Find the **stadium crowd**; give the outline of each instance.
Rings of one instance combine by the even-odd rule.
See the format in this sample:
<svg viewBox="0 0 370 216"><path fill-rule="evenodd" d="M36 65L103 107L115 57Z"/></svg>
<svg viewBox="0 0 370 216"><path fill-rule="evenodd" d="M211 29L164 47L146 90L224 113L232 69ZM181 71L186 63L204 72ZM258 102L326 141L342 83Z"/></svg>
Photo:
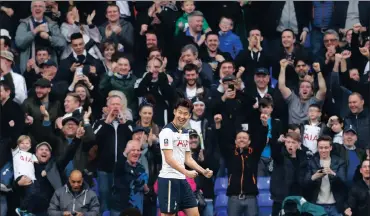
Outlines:
<svg viewBox="0 0 370 216"><path fill-rule="evenodd" d="M1 98L0 163L1 174L0 215L43 216L145 215L152 216L160 215L157 203L158 185L157 181L163 159L160 135L161 129L173 120L177 102L181 99L191 100L193 108L185 127L189 132L189 142L180 143L190 147L192 158L203 167L213 171L214 177L188 175L187 179L197 201L200 216L226 215L233 216L294 215L363 216L370 215L370 36L370 2L354 0L346 1L217 1L213 2L175 1L71 1L0 1L0 86ZM259 186L262 181L268 182L269 213L261 211L261 190ZM223 194L216 190L221 179L226 179ZM166 212L184 216L182 203L177 203L179 212ZM216 202L225 196L224 211Z"/></svg>

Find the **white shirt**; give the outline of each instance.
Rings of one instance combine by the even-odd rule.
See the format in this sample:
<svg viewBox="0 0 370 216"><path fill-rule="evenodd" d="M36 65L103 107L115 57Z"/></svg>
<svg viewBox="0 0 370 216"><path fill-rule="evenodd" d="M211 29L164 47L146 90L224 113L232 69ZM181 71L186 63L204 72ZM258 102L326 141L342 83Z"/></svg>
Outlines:
<svg viewBox="0 0 370 216"><path fill-rule="evenodd" d="M131 16L131 14L129 6L127 1L116 1L116 5L119 7L120 11L121 18L122 17L127 17Z"/></svg>
<svg viewBox="0 0 370 216"><path fill-rule="evenodd" d="M334 135L333 139L333 143L343 144L343 131L340 132Z"/></svg>
<svg viewBox="0 0 370 216"><path fill-rule="evenodd" d="M354 24L360 23L359 16L359 11L358 7L359 1L357 0L353 0L349 1L347 10L345 26L345 29L350 29L352 28Z"/></svg>
<svg viewBox="0 0 370 216"><path fill-rule="evenodd" d="M187 130L183 129L182 133L179 133L172 123L168 123L162 130L159 135L160 145L161 150L173 150L173 159L183 167L185 167L185 153L190 152L189 139L189 135ZM162 168L160 172L159 177L164 178L185 179L185 175L173 168L166 162L165 157L163 151L161 151L162 159Z"/></svg>
<svg viewBox="0 0 370 216"><path fill-rule="evenodd" d="M34 162L37 161L36 156L28 152L21 150L17 147L16 149L12 151L13 159L14 179L16 179L22 175L26 176L32 180L36 180L35 174L34 163Z"/></svg>
<svg viewBox="0 0 370 216"><path fill-rule="evenodd" d="M190 100L194 97L195 97L197 92L197 88L186 88L186 94L188 99Z"/></svg>
<svg viewBox="0 0 370 216"><path fill-rule="evenodd" d="M305 125L304 128L303 145L309 149L312 153L316 153L317 151L317 140L319 136L321 128L315 125Z"/></svg>
<svg viewBox="0 0 370 216"><path fill-rule="evenodd" d="M27 97L27 89L25 80L23 76L14 72L11 69L10 73L12 77L14 86L15 88L15 98L12 100L21 105L23 102ZM1 77L1 80L4 80L4 77Z"/></svg>

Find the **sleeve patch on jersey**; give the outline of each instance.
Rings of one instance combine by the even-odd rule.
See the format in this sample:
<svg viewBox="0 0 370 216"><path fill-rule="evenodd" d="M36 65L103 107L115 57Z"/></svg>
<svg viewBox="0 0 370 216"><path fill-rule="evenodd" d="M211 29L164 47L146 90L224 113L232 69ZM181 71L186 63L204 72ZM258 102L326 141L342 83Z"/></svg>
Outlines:
<svg viewBox="0 0 370 216"><path fill-rule="evenodd" d="M168 146L168 139L164 139L164 146Z"/></svg>

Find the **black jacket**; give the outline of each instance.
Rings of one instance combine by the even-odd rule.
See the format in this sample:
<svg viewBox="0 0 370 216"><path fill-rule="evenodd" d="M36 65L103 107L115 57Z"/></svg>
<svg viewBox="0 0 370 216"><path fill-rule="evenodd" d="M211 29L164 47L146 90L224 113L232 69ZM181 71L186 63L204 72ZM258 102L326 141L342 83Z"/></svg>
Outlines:
<svg viewBox="0 0 370 216"><path fill-rule="evenodd" d="M135 200L134 196L138 193L143 193L143 187L145 183L147 185L148 177L143 166L138 162L135 167L130 165L127 161L127 158L121 154L120 155L114 167L113 176L114 174L114 181L112 197L112 209L119 211L121 211L129 207L140 207L135 205Z"/></svg>
<svg viewBox="0 0 370 216"><path fill-rule="evenodd" d="M2 105L1 104L0 117L1 115L0 123L1 121L0 137L3 139L9 139L15 142L22 133L24 128L24 113L20 106L20 105L15 102L10 98L4 103L6 104ZM12 121L13 121L14 125L12 126L8 123Z"/></svg>
<svg viewBox="0 0 370 216"><path fill-rule="evenodd" d="M304 179L298 179L303 177L303 173L305 173L307 164L307 157L305 149L298 149L296 153L295 164L293 160L286 149L284 143L276 142L271 143L271 153L273 160L273 171L271 177L270 191L271 193L271 199L277 202L281 202L288 196L302 196L304 191L303 185L299 183Z"/></svg>
<svg viewBox="0 0 370 216"><path fill-rule="evenodd" d="M329 179L332 193L336 202L336 207L339 212L343 212L343 206L347 196L347 189L345 184L346 180L345 171L345 164L344 160L335 155L331 155L331 163L330 167L336 174L335 176L329 175ZM311 179L312 175L318 171L322 167L320 164L320 158L317 153L308 163L307 172L301 173L305 176L303 184L306 188L307 191L311 191L307 195L307 199L309 202L316 203L320 190L322 179L318 179L314 181Z"/></svg>
<svg viewBox="0 0 370 216"><path fill-rule="evenodd" d="M176 91L173 87L169 85L167 77L165 73L159 73L158 77L158 81L152 83L152 73L148 72L144 74L143 79L138 79L135 85L135 93L137 97L142 97L146 99L146 100L154 105L154 111L155 115L153 117L154 122L160 127L164 127L165 123L171 121L173 117L173 107L177 97ZM167 113L167 119L165 119L165 110Z"/></svg>
<svg viewBox="0 0 370 216"><path fill-rule="evenodd" d="M238 149L229 142L235 142L229 132L223 127L216 131L218 139L220 150L226 162L226 166L228 170L229 180L227 191L227 196L249 195L256 196L258 195L257 180L257 169L260 158L263 150L266 144L267 136L267 128L260 123L259 125L256 124L251 128L250 137L251 142L249 147L245 148L242 150Z"/></svg>
<svg viewBox="0 0 370 216"><path fill-rule="evenodd" d="M96 59L91 55L87 53L83 62L83 74L87 76L92 84L96 87L98 87L99 78L105 71L104 67L101 61ZM72 83L74 75L74 73L70 71L71 66L77 61L74 56L72 52L67 58L62 60L60 63L60 67L53 81L67 81L68 83ZM96 73L95 75L91 73L90 72L90 66L95 66L96 68Z"/></svg>
<svg viewBox="0 0 370 216"><path fill-rule="evenodd" d="M369 215L369 210L370 210L369 206L370 200L370 189L363 179L361 179L355 183L350 190L347 201L344 208L351 208L351 210L353 214L353 216L362 216Z"/></svg>
<svg viewBox="0 0 370 216"><path fill-rule="evenodd" d="M370 136L370 116L369 111L368 109L364 109L361 113L357 114L349 114L345 119L345 125L347 126L352 125L355 129L357 133L358 139L357 144L356 142L356 147L365 149L370 143L369 144Z"/></svg>
<svg viewBox="0 0 370 216"><path fill-rule="evenodd" d="M123 153L127 143L132 137L132 128L130 120L124 124L117 123L116 127L114 126L115 122L113 122L110 124L106 124L104 119L100 119L93 125L93 129L95 134L96 142L98 146L97 157L98 170L111 173L113 172L114 165L117 161L119 157Z"/></svg>

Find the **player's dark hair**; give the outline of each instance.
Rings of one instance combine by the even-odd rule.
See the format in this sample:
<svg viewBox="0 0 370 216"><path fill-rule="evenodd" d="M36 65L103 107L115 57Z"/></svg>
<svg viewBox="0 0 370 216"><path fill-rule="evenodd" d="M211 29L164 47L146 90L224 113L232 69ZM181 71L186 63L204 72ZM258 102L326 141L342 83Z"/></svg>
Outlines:
<svg viewBox="0 0 370 216"><path fill-rule="evenodd" d="M321 109L320 105L316 104L312 104L308 107L311 108L312 107L317 108L321 113Z"/></svg>
<svg viewBox="0 0 370 216"><path fill-rule="evenodd" d="M300 129L300 126L297 124L289 124L288 127L288 131L289 129L295 131L293 130Z"/></svg>
<svg viewBox="0 0 370 216"><path fill-rule="evenodd" d="M319 137L317 141L317 144L320 144L318 143L324 141L329 142L330 146L332 146L332 138L330 136L326 135L323 135Z"/></svg>
<svg viewBox="0 0 370 216"><path fill-rule="evenodd" d="M78 39L83 39L83 35L81 33L77 32L78 33L74 33L70 36L70 40L72 41Z"/></svg>
<svg viewBox="0 0 370 216"><path fill-rule="evenodd" d="M193 108L193 106L192 102L188 99L186 99L182 98L178 100L174 108L175 109L176 109L180 107L184 107L189 109L189 112L192 112Z"/></svg>

